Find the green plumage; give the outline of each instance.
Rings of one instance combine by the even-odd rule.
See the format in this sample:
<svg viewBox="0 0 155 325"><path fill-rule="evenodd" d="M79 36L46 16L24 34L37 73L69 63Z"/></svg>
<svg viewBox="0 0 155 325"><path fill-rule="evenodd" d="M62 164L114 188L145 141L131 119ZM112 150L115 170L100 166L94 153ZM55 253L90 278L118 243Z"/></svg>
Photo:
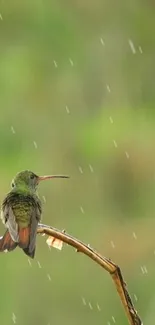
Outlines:
<svg viewBox="0 0 155 325"><path fill-rule="evenodd" d="M4 213L6 206L11 207L15 217L15 220L21 228L27 227L30 225L32 216L35 210L36 212L36 216L38 220L39 221L40 221L42 209L41 208L41 202L38 196L34 194L30 195L31 194L21 194L14 192L10 192L6 197L3 202L2 205L2 210ZM8 217L3 215L2 219L5 224L6 222Z"/></svg>
<svg viewBox="0 0 155 325"><path fill-rule="evenodd" d="M25 171L16 175L15 179L12 182L12 189L6 196L2 204L1 215L2 221L6 226L8 230L4 236L4 245L1 247L8 250L11 250L15 248L17 244L21 247L28 256L34 257L35 251L36 240L37 230L38 224L41 218L41 213L42 211L41 206L41 202L38 196L36 191L39 177L33 173L29 171Z"/></svg>
<svg viewBox="0 0 155 325"><path fill-rule="evenodd" d="M21 172L17 174L12 182L12 187L11 191L7 194L2 204L1 213L1 218L7 229L7 230L0 242L0 252L5 250L10 251L16 248L17 245L24 250L27 255L33 258L35 254L36 239L38 224L41 218L42 209L41 208L41 202L37 194L37 187L40 181L53 178L68 178L68 176L59 175L39 176L28 170Z"/></svg>

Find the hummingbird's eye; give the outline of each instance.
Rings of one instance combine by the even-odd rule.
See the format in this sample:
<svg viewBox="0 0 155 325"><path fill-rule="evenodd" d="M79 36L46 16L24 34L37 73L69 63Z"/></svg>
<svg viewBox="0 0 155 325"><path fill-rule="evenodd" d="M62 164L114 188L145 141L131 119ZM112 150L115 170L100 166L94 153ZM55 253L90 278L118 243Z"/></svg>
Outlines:
<svg viewBox="0 0 155 325"><path fill-rule="evenodd" d="M12 182L11 186L13 189L15 185L14 182Z"/></svg>
<svg viewBox="0 0 155 325"><path fill-rule="evenodd" d="M34 179L35 177L34 173L33 175L32 173L30 176L30 179Z"/></svg>

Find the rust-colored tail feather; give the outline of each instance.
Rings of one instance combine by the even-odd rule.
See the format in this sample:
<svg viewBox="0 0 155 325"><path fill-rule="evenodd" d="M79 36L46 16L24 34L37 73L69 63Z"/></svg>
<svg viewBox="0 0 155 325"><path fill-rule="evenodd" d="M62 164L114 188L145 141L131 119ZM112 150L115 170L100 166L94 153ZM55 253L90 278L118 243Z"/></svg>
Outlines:
<svg viewBox="0 0 155 325"><path fill-rule="evenodd" d="M23 249L24 253L28 256L32 258L34 258L35 254L35 245L32 247L31 248L30 241L30 227L26 227L28 228L19 228L19 241L18 243L13 241L8 230L7 230L2 238L0 238L0 252L4 252L5 250L10 251L14 250L17 246L18 246Z"/></svg>
<svg viewBox="0 0 155 325"><path fill-rule="evenodd" d="M4 235L0 240L0 252L2 252L6 250L8 251L12 251L13 250L17 247L18 243L14 242L11 237L9 231L7 230Z"/></svg>
<svg viewBox="0 0 155 325"><path fill-rule="evenodd" d="M19 231L19 247L23 249L24 253L28 256L32 258L34 258L35 252L35 246L33 250L30 249L30 227L26 227L28 228L20 228Z"/></svg>
<svg viewBox="0 0 155 325"><path fill-rule="evenodd" d="M19 228L19 244L18 244L20 248L25 249L29 246L30 238L30 227L26 227L28 228Z"/></svg>

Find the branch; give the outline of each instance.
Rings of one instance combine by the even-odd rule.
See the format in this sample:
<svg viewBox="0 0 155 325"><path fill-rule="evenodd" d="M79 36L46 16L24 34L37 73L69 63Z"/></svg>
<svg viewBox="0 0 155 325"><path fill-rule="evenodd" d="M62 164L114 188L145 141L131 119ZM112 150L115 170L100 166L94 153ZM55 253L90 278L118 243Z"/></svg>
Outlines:
<svg viewBox="0 0 155 325"><path fill-rule="evenodd" d="M39 224L38 227L37 233L41 234L45 234L49 236L51 236L64 242L75 248L76 248L77 252L81 252L89 257L97 263L103 268L107 271L108 271L112 278L114 282L122 303L126 312L127 317L130 325L143 325L143 324L135 309L127 289L126 283L124 282L122 274L120 268L113 262L109 259L105 257L102 256L98 253L92 248L79 240L70 235L66 233L50 226L42 224Z"/></svg>

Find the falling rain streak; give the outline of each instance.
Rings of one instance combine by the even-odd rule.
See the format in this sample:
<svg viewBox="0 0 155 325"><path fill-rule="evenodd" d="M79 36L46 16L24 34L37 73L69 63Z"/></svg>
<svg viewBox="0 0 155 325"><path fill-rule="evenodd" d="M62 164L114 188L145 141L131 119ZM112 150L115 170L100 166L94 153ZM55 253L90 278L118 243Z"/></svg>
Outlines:
<svg viewBox="0 0 155 325"><path fill-rule="evenodd" d="M106 88L109 93L111 92L111 91L110 87L107 83Z"/></svg>
<svg viewBox="0 0 155 325"><path fill-rule="evenodd" d="M70 111L67 105L66 106L66 110L67 114L70 114Z"/></svg>
<svg viewBox="0 0 155 325"><path fill-rule="evenodd" d="M56 69L58 67L57 62L55 60L53 62Z"/></svg>
<svg viewBox="0 0 155 325"><path fill-rule="evenodd" d="M74 66L74 64L71 58L69 58L69 63L70 61L71 66Z"/></svg>
<svg viewBox="0 0 155 325"><path fill-rule="evenodd" d="M134 239L137 239L137 237L134 231L132 234Z"/></svg>
<svg viewBox="0 0 155 325"><path fill-rule="evenodd" d="M13 312L12 314L12 320L14 324L16 323L16 319L17 319L15 314Z"/></svg>
<svg viewBox="0 0 155 325"><path fill-rule="evenodd" d="M97 302L97 306L96 304L98 311L101 311L101 309L98 303Z"/></svg>
<svg viewBox="0 0 155 325"><path fill-rule="evenodd" d="M105 43L102 37L100 39L101 44L104 46L105 46Z"/></svg>
<svg viewBox="0 0 155 325"><path fill-rule="evenodd" d="M113 142L113 143L116 149L118 147L117 143L114 139Z"/></svg>
<svg viewBox="0 0 155 325"><path fill-rule="evenodd" d="M89 164L89 168L92 174L94 171L94 170L91 164Z"/></svg>
<svg viewBox="0 0 155 325"><path fill-rule="evenodd" d="M78 168L81 174L83 174L83 170L81 166L78 167Z"/></svg>
<svg viewBox="0 0 155 325"><path fill-rule="evenodd" d="M14 128L15 127L11 126L11 130L14 135L16 133Z"/></svg>
<svg viewBox="0 0 155 325"><path fill-rule="evenodd" d="M138 299L135 293L134 296L135 301L138 301Z"/></svg>
<svg viewBox="0 0 155 325"><path fill-rule="evenodd" d="M113 120L111 116L109 118L111 124L113 124Z"/></svg>
<svg viewBox="0 0 155 325"><path fill-rule="evenodd" d="M129 159L129 154L126 150L125 154L127 159Z"/></svg>
<svg viewBox="0 0 155 325"><path fill-rule="evenodd" d="M87 305L92 311L93 309L93 307L91 302L89 302L87 303L85 298L83 296L82 298L82 302L85 307ZM97 302L96 307L98 312L99 311L100 313L101 309L101 308Z"/></svg>
<svg viewBox="0 0 155 325"><path fill-rule="evenodd" d="M29 258L28 260L29 266L32 267L32 264Z"/></svg>
<svg viewBox="0 0 155 325"><path fill-rule="evenodd" d="M51 281L51 277L48 273L47 275L47 279L48 277L49 281Z"/></svg>
<svg viewBox="0 0 155 325"><path fill-rule="evenodd" d="M44 203L46 203L46 199L45 196L42 196Z"/></svg>
<svg viewBox="0 0 155 325"><path fill-rule="evenodd" d="M82 206L81 205L80 209L83 214L84 214L84 210Z"/></svg>
<svg viewBox="0 0 155 325"><path fill-rule="evenodd" d="M136 50L132 40L130 39L129 38L128 42L131 50L133 54L136 54Z"/></svg>
<svg viewBox="0 0 155 325"><path fill-rule="evenodd" d="M115 245L113 241L111 241L111 244L112 248L115 248Z"/></svg>
<svg viewBox="0 0 155 325"><path fill-rule="evenodd" d="M84 297L82 297L83 306L84 304L86 307L86 301Z"/></svg>
<svg viewBox="0 0 155 325"><path fill-rule="evenodd" d="M93 308L90 302L89 301L88 305L91 310L93 309Z"/></svg>
<svg viewBox="0 0 155 325"><path fill-rule="evenodd" d="M40 263L41 262L37 261L38 267L41 268L42 268Z"/></svg>
<svg viewBox="0 0 155 325"><path fill-rule="evenodd" d="M33 141L33 143L36 150L38 147L36 141Z"/></svg>
<svg viewBox="0 0 155 325"><path fill-rule="evenodd" d="M142 274L147 274L148 272L148 271L145 265L143 266L141 266L141 270Z"/></svg>

